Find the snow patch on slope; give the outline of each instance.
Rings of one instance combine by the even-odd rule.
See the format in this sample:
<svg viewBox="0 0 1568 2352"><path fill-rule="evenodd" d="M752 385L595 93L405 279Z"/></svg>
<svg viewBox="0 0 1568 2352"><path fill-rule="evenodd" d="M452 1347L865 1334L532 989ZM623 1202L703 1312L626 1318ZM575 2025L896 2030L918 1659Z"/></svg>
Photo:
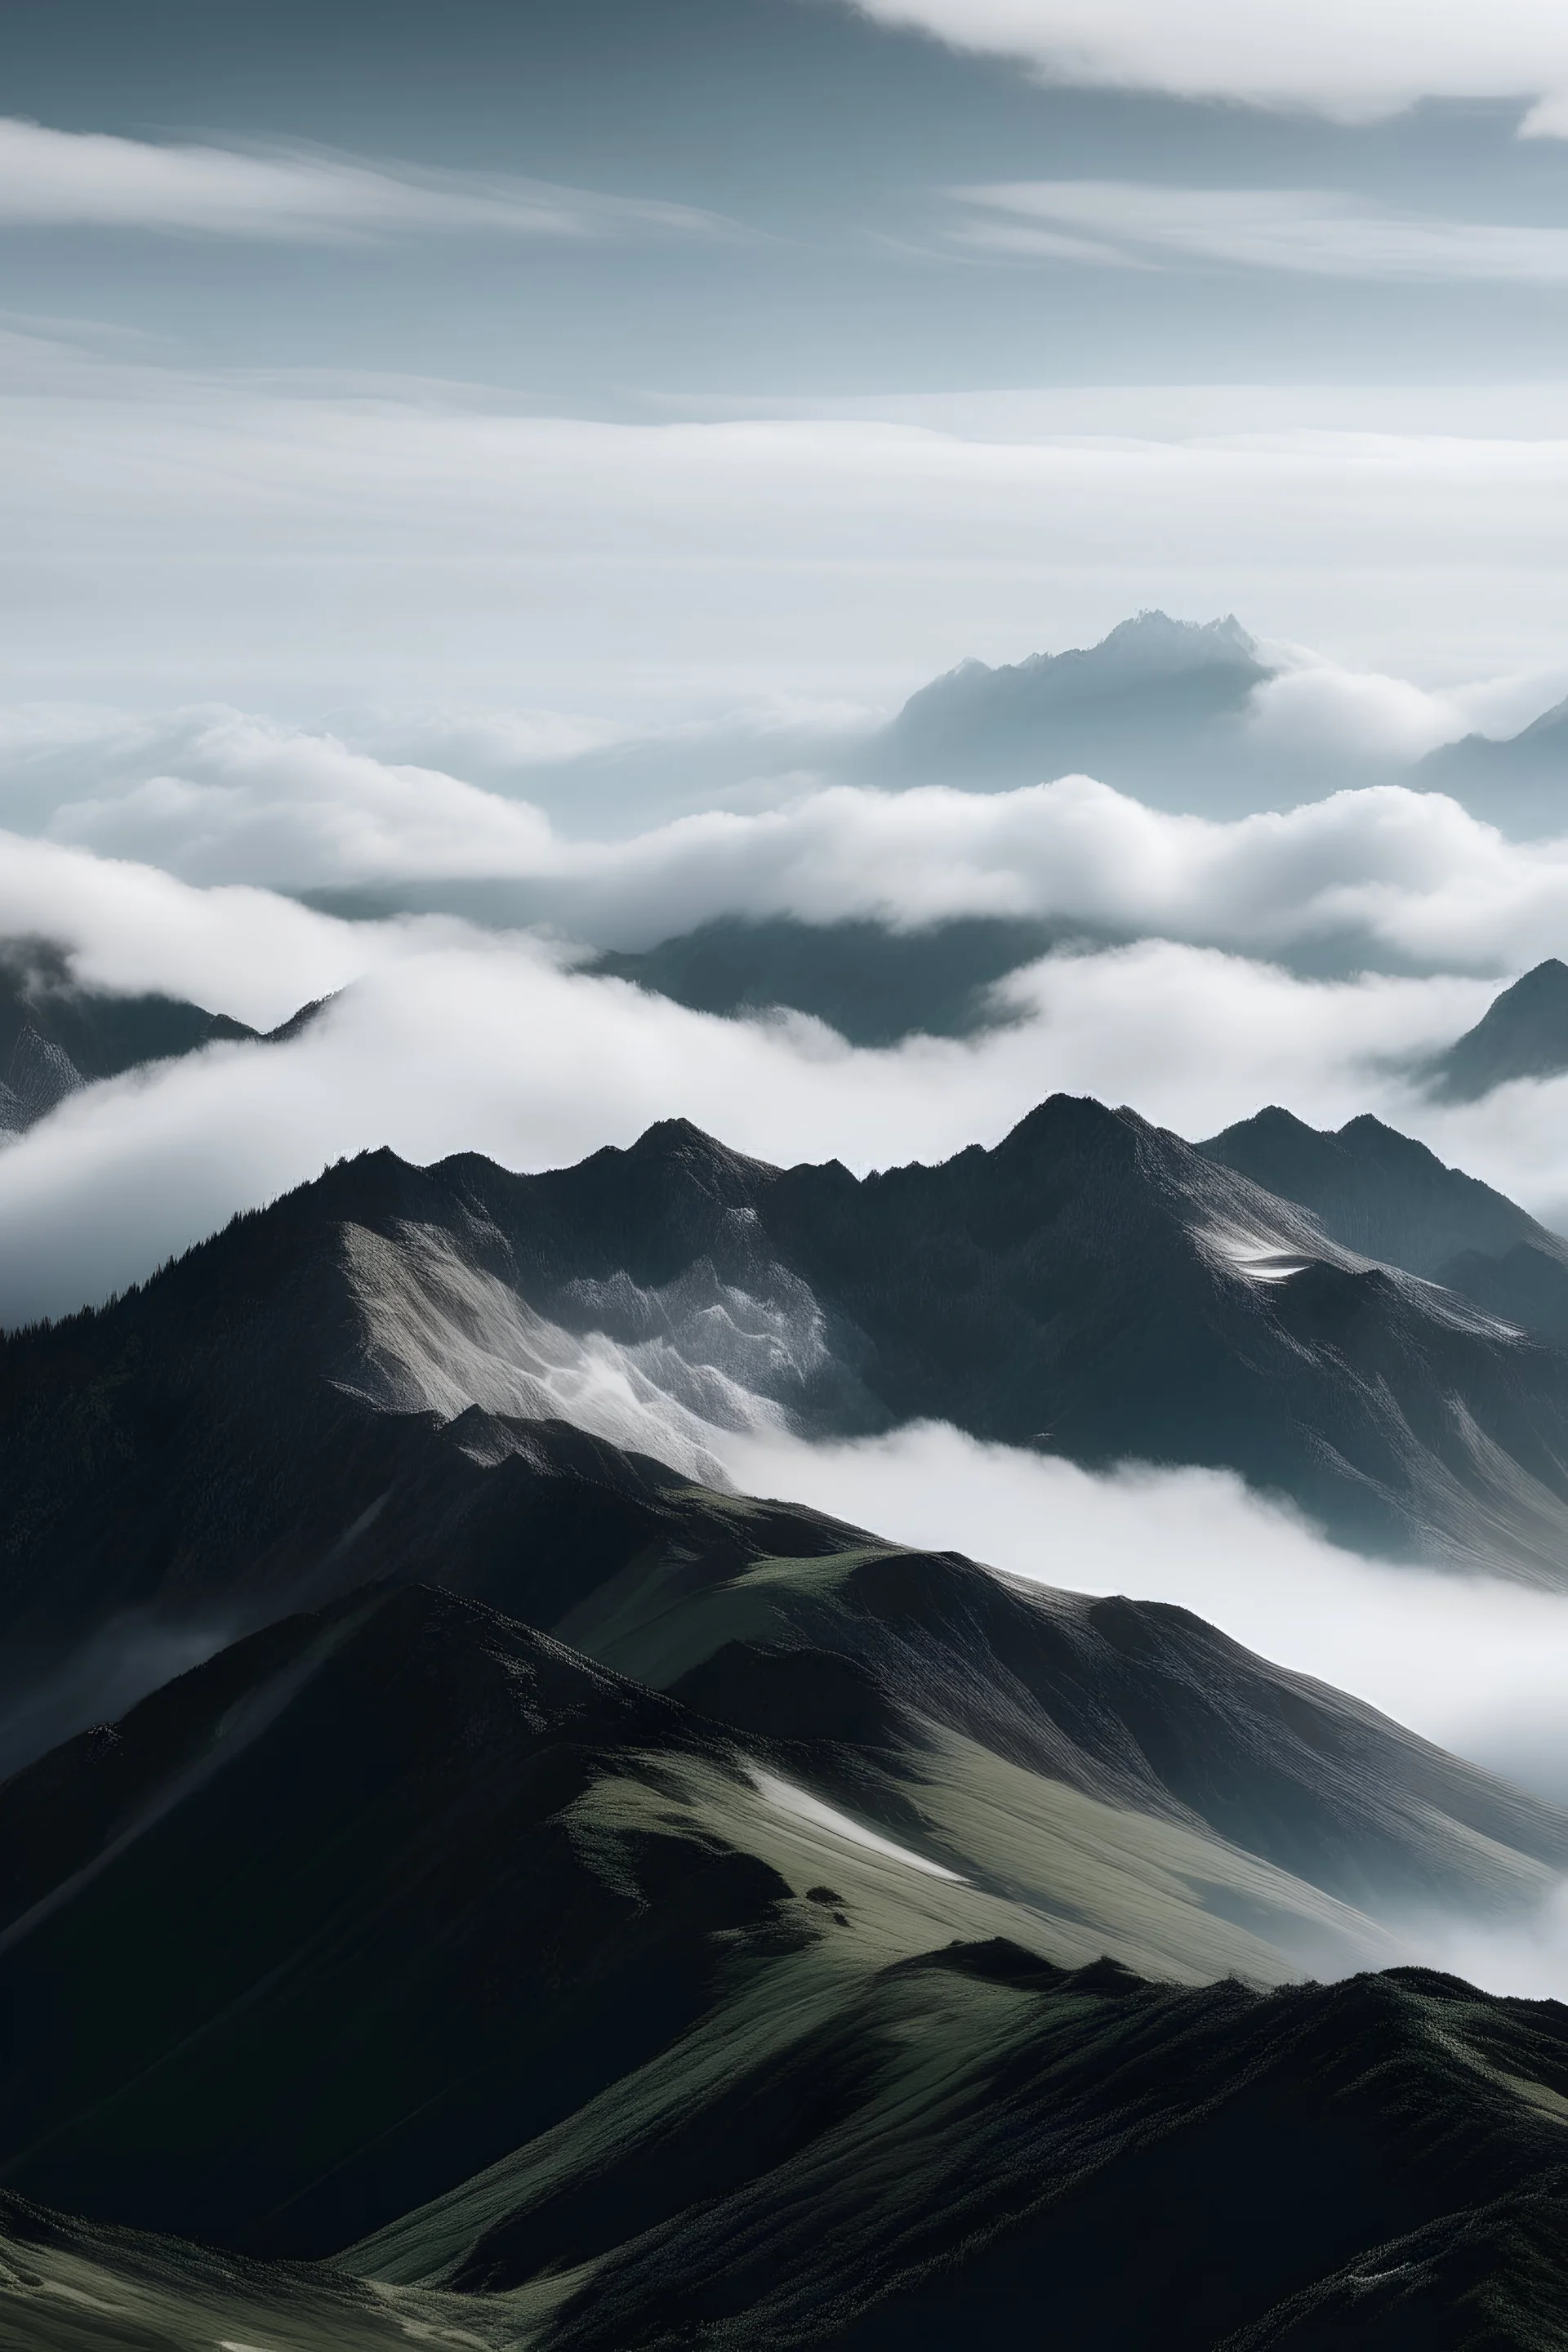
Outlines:
<svg viewBox="0 0 1568 2352"><path fill-rule="evenodd" d="M392 1238L349 1223L342 1234L345 1266L363 1322L363 1377L355 1389L385 1411L435 1412L449 1421L473 1406L512 1419L561 1419L622 1447L653 1455L685 1475L724 1488L731 1485L716 1446L721 1435L784 1433L787 1416L763 1389L799 1373L817 1345L795 1316L720 1283L710 1265L696 1265L663 1292L643 1292L619 1276L595 1300L593 1285L574 1285L574 1302L645 1335L628 1339L605 1329L574 1330L536 1311L499 1276L468 1262L439 1229L405 1223Z"/></svg>

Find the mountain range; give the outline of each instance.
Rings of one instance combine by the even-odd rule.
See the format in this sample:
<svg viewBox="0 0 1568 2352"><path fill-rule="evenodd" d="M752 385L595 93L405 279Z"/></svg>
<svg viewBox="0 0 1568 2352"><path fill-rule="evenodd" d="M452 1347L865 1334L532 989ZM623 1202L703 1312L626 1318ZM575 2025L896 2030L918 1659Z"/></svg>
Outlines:
<svg viewBox="0 0 1568 2352"><path fill-rule="evenodd" d="M729 1433L870 1433L922 1414L1078 1460L1223 1461L1314 1509L1348 1539L1563 1580L1568 1353L1480 1301L1473 1264L1560 1270L1568 1244L1375 1120L1324 1136L1274 1110L1199 1147L1094 1102L1055 1097L995 1148L858 1181L839 1166L773 1169L675 1121L568 1170L521 1177L470 1154L424 1170L371 1152L226 1228L117 1302L0 1343L0 2340L41 2352L219 2346L328 2352L412 2342L551 2352L1037 2343L1043 2293L1061 2341L1118 2347L1539 2346L1568 2313L1563 2214L1568 2014L1412 1965L1451 1924L1526 1934L1568 1874L1568 1816L1173 1607L1058 1591L730 1487Z"/></svg>
<svg viewBox="0 0 1568 2352"><path fill-rule="evenodd" d="M521 1176L470 1153L424 1169L371 1151L216 1234L111 1305L0 1339L0 2340L30 2352L355 2352L409 2342L511 2352L894 2352L1039 2342L1182 2352L1535 2352L1568 2329L1568 2010L1488 1994L1419 1963L1455 1935L1530 1939L1568 1881L1568 1815L1174 1607L1058 1590L1053 1528L1039 1528L1037 1582L732 1487L729 1441L871 1436L924 1418L1099 1468L1131 1460L1230 1468L1363 1551L1568 1584L1568 1240L1373 1118L1321 1133L1277 1107L1197 1145L1098 1101L1053 1096L994 1148L858 1178L837 1164L771 1167L675 1120L568 1169ZM248 1032L170 1001L99 999L38 950L13 983L14 1057L32 1037L84 1077ZM1510 989L1426 1083L1500 1082L1550 1050L1562 966ZM912 987L984 1011L985 934Z"/></svg>
<svg viewBox="0 0 1568 2352"><path fill-rule="evenodd" d="M550 1557L563 1538L617 1566L667 1508L625 1470L598 1467L603 1444L655 1456L709 1486L721 1484L726 1432L864 1435L924 1417L1096 1466L1130 1459L1224 1466L1290 1498L1343 1539L1390 1557L1447 1558L1556 1585L1568 1559L1568 1354L1428 1275L1433 1246L1489 1257L1472 1289L1538 1263L1561 1283L1563 1244L1461 1177L1447 1182L1457 1222L1431 1226L1417 1274L1332 1236L1327 1216L1254 1181L1213 1155L1247 1156L1245 1133L1200 1151L1128 1112L1053 1097L994 1149L857 1180L837 1163L782 1171L738 1156L679 1121L567 1170L521 1177L472 1155L419 1171L384 1151L353 1160L226 1230L103 1311L9 1335L0 1346L0 1426L11 1505L0 1539L0 1700L13 1757L111 1707L221 1637L439 1551L443 1583L491 1601L502 1529L527 1523ZM1447 1178L1410 1145L1372 1189ZM1287 1139L1303 1172L1325 1141L1305 1129ZM1270 1162L1275 1186L1314 1189Z"/></svg>
<svg viewBox="0 0 1568 2352"><path fill-rule="evenodd" d="M1568 702L1557 704L1507 739L1472 734L1423 754L1345 741L1330 745L1310 730L1258 725L1259 691L1289 671L1286 659L1255 639L1233 614L1195 624L1152 609L1127 618L1094 645L993 665L971 657L915 690L890 718L876 724L746 719L619 740L555 760L499 768L466 745L462 772L541 803L570 833L617 831L716 805L757 806L810 776L900 789L932 782L964 791L1000 792L1083 772L1154 806L1218 817L1285 807L1349 786L1395 782L1456 797L1475 815L1521 839L1562 831ZM537 907L524 886L415 884L359 893L324 893L323 904L491 910L490 920L537 919ZM404 756L428 757L428 747L414 744Z"/></svg>

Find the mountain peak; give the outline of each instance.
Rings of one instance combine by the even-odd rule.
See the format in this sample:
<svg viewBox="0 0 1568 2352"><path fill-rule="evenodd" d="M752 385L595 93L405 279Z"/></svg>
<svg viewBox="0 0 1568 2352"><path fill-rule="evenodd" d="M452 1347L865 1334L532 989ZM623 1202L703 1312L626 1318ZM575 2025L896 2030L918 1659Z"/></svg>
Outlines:
<svg viewBox="0 0 1568 2352"><path fill-rule="evenodd" d="M773 1165L732 1150L682 1116L656 1122L645 1129L623 1156L632 1165L672 1167L721 1189L749 1192L758 1180L768 1181L779 1172Z"/></svg>
<svg viewBox="0 0 1568 2352"><path fill-rule="evenodd" d="M1040 654L998 667L968 660L912 695L894 719L868 747L861 765L871 774L938 779L976 789L996 789L1082 771L1116 785L1147 778L1152 762L1168 775L1174 745L1187 757L1202 745L1207 764L1225 755L1254 688L1273 673L1255 642L1231 614L1196 625L1149 609L1127 619L1092 646Z"/></svg>
<svg viewBox="0 0 1568 2352"><path fill-rule="evenodd" d="M1257 665L1261 658L1258 644L1232 614L1202 624L1173 619L1159 608L1147 608L1116 626L1089 652L1094 656L1135 656L1140 667L1168 670L1221 663Z"/></svg>
<svg viewBox="0 0 1568 2352"><path fill-rule="evenodd" d="M1513 1078L1554 1076L1568 1069L1568 964L1551 957L1526 972L1496 998L1480 1021L1429 1066L1432 1091L1440 1100L1475 1100Z"/></svg>

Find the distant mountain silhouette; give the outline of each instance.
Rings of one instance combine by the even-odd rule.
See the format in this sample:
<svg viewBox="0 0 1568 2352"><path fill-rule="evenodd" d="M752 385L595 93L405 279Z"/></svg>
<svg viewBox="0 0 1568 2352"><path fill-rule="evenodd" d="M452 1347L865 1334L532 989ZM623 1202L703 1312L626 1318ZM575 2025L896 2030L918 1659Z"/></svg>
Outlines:
<svg viewBox="0 0 1568 2352"><path fill-rule="evenodd" d="M1500 994L1478 1024L1431 1062L1426 1073L1431 1092L1439 1099L1471 1102L1513 1078L1555 1076L1568 1070L1568 966L1554 957L1538 965Z"/></svg>
<svg viewBox="0 0 1568 2352"><path fill-rule="evenodd" d="M1130 790L1183 777L1206 754L1230 760L1231 739L1254 688L1274 674L1234 616L1197 625L1148 611L1120 625L1097 646L994 668L971 659L916 693L858 757L859 772L881 782L948 783L993 791L1080 772Z"/></svg>
<svg viewBox="0 0 1568 2352"><path fill-rule="evenodd" d="M1276 1106L1197 1147L1204 1154L1311 1211L1328 1234L1349 1248L1435 1281L1559 1347L1568 1349L1568 1240L1544 1228L1505 1196L1437 1159L1427 1148L1364 1114L1331 1134L1315 1130Z"/></svg>
<svg viewBox="0 0 1568 2352"><path fill-rule="evenodd" d="M1005 1017L990 993L993 983L1083 931L1035 920L977 918L944 923L914 933L897 932L868 920L816 926L784 918L761 921L730 917L638 952L605 952L588 969L629 981L697 1010L730 1016L786 1008L824 1020L854 1045L880 1047L914 1034L965 1037L1000 1024Z"/></svg>
<svg viewBox="0 0 1568 2352"><path fill-rule="evenodd" d="M1514 835L1558 835L1568 828L1568 699L1543 712L1512 738L1498 739L1474 734L1434 750L1418 763L1414 780L1427 787L1454 794L1479 817Z"/></svg>
<svg viewBox="0 0 1568 2352"><path fill-rule="evenodd" d="M219 1041L288 1042L322 1008L320 1002L304 1007L269 1034L188 1003L156 993L121 995L83 987L72 978L66 954L52 943L32 939L0 940L0 1132L22 1132L84 1086L149 1062L178 1057Z"/></svg>

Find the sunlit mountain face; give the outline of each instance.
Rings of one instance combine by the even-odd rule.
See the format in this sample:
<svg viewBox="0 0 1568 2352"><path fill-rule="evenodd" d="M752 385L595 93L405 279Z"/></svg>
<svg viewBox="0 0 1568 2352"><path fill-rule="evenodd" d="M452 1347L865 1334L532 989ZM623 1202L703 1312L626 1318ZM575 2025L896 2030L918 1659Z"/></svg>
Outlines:
<svg viewBox="0 0 1568 2352"><path fill-rule="evenodd" d="M366 1L0 6L0 2342L24 2352L364 2352L414 2342L495 2352L1542 2352L1568 2329L1563 2122L1568 2102L1568 610L1563 585L1568 47L1557 13L1101 0Z"/></svg>

